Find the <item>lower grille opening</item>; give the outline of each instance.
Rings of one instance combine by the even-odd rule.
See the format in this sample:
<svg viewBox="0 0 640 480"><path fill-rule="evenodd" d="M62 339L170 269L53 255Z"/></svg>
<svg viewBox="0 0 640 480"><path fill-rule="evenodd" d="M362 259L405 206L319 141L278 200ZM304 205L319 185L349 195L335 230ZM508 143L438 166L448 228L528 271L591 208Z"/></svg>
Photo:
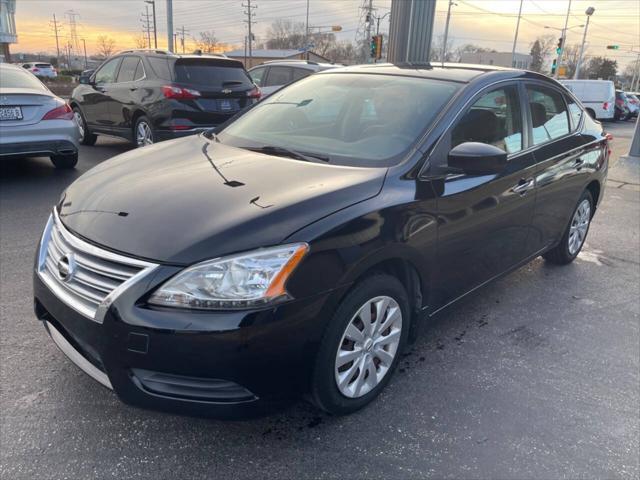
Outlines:
<svg viewBox="0 0 640 480"><path fill-rule="evenodd" d="M247 389L233 382L225 380L183 376L163 373L140 369L131 369L134 383L147 392L167 397L185 400L216 403L239 403L255 401L257 397Z"/></svg>

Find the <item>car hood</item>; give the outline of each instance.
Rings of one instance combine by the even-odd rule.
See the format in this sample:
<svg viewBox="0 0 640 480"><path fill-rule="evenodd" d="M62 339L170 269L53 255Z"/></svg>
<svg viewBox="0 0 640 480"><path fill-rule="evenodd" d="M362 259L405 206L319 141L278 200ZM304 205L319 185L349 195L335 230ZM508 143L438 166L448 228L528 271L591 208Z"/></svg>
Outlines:
<svg viewBox="0 0 640 480"><path fill-rule="evenodd" d="M302 161L257 153L212 142L201 136L192 136L131 151L103 163L83 175L65 191L58 206L60 218L67 228L90 242L124 254L165 263L184 265L227 254L280 243L294 232L323 217L378 194L383 184L386 169L343 167Z"/></svg>

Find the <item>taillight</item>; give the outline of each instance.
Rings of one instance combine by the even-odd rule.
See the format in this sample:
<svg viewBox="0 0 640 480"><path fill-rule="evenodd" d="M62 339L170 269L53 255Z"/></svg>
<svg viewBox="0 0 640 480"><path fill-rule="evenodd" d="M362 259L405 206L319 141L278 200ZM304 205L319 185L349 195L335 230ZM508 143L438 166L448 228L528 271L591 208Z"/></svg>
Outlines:
<svg viewBox="0 0 640 480"><path fill-rule="evenodd" d="M32 72L39 72L39 69L35 67L32 69Z"/></svg>
<svg viewBox="0 0 640 480"><path fill-rule="evenodd" d="M609 108L609 102L604 102L603 104L603 108L604 110L608 110Z"/></svg>
<svg viewBox="0 0 640 480"><path fill-rule="evenodd" d="M252 90L247 92L247 96L250 98L256 99L260 99L262 94L260 89L258 88L260 87L255 86Z"/></svg>
<svg viewBox="0 0 640 480"><path fill-rule="evenodd" d="M71 107L66 103L52 110L51 110L45 114L42 120L50 120L57 119L70 120L74 118L73 111Z"/></svg>
<svg viewBox="0 0 640 480"><path fill-rule="evenodd" d="M178 99L194 99L200 97L201 95L200 91L195 90L171 85L167 85L162 87L162 91L163 95L167 98Z"/></svg>

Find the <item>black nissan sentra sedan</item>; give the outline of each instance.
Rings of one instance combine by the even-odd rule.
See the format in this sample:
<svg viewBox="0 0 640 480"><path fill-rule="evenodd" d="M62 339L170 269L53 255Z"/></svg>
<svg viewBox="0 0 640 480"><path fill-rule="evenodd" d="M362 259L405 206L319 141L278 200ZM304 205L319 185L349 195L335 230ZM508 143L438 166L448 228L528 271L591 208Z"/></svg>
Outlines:
<svg viewBox="0 0 640 480"><path fill-rule="evenodd" d="M223 415L245 411L295 393L305 394L321 409L338 414L353 412L371 402L391 379L402 352L419 324L470 292L541 255L555 264L568 264L578 256L604 189L609 155L607 136L570 92L552 79L531 72L475 66L373 65L331 70L295 82L214 131L124 153L94 168L66 189L47 222L37 255L34 278L35 312L56 344L74 363L129 404L201 415Z"/></svg>

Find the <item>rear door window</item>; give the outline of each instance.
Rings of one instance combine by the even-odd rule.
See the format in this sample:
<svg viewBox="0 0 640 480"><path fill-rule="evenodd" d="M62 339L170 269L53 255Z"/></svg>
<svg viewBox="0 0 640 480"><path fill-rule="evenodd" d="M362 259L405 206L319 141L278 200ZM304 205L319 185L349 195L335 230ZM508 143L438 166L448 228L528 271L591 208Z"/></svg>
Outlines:
<svg viewBox="0 0 640 480"><path fill-rule="evenodd" d="M292 82L292 76L293 72L291 67L277 66L270 67L268 77L267 75L265 86L279 86L288 84Z"/></svg>
<svg viewBox="0 0 640 480"><path fill-rule="evenodd" d="M533 137L533 145L538 145L561 137L568 134L570 130L569 123L569 118L566 105L560 92L549 88L535 85L528 85L526 88L529 105Z"/></svg>
<svg viewBox="0 0 640 480"><path fill-rule="evenodd" d="M315 72L311 70L300 68L293 68L293 76L292 81L295 81L310 75Z"/></svg>
<svg viewBox="0 0 640 480"><path fill-rule="evenodd" d="M175 62L175 77L177 82L182 83L200 85L205 85L209 87L218 88L231 87L241 85L249 87L252 86L252 81L245 71L241 64L234 62L228 62L212 61L204 59L182 59Z"/></svg>
<svg viewBox="0 0 640 480"><path fill-rule="evenodd" d="M135 77L136 71L140 62L138 58L132 56L128 56L123 59L118 75L117 80L118 83L134 81Z"/></svg>

